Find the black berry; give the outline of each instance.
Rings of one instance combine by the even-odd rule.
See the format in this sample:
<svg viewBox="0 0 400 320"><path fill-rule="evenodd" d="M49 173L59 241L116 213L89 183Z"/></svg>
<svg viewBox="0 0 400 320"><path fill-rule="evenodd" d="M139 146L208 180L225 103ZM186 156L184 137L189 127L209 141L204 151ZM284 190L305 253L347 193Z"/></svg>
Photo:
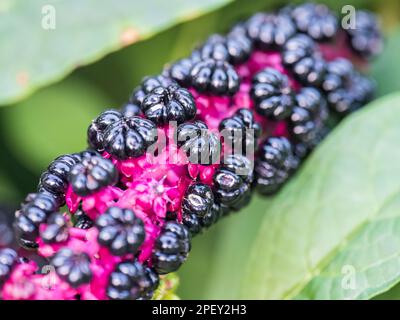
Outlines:
<svg viewBox="0 0 400 320"><path fill-rule="evenodd" d="M8 278L13 268L13 267L17 262L18 258L17 254L14 250L7 248L2 248L4 249L0 249L0 288Z"/></svg>
<svg viewBox="0 0 400 320"><path fill-rule="evenodd" d="M105 151L112 155L118 159L123 160L132 157L138 157L144 154L147 148L157 140L157 133L156 126L152 121L138 117L125 117L119 112L113 110L109 110L102 113L98 118L93 121L88 130L88 140L91 147L100 152Z"/></svg>
<svg viewBox="0 0 400 320"><path fill-rule="evenodd" d="M287 41L282 50L282 59L284 64L293 74L298 81L305 85L316 86L320 86L326 71L326 63L318 50L314 41L309 37L303 34L298 34Z"/></svg>
<svg viewBox="0 0 400 320"><path fill-rule="evenodd" d="M189 231L185 226L169 220L164 226L160 234L155 243L152 256L152 261L153 267L158 274L166 274L175 271L183 264L187 257L191 247L190 243L191 239Z"/></svg>
<svg viewBox="0 0 400 320"><path fill-rule="evenodd" d="M101 245L107 247L112 254L119 256L127 254L135 254L145 238L145 233L143 221L135 215L133 211L129 209L124 209L117 207L109 207L106 212L98 217L96 221L96 226L99 230L98 241Z"/></svg>
<svg viewBox="0 0 400 320"><path fill-rule="evenodd" d="M55 268L56 273L64 280L68 282L74 288L78 287L83 284L91 282L92 276L92 272L90 266L90 260L89 256L85 253L74 253L70 248L64 247L59 250L51 259L51 263Z"/></svg>
<svg viewBox="0 0 400 320"><path fill-rule="evenodd" d="M362 57L367 58L373 57L377 55L382 51L384 42L383 37L378 20L377 16L369 11L364 11L361 10L357 11L354 19L355 23L354 27L349 26L345 31L346 31L349 37L349 41L351 46L354 51Z"/></svg>
<svg viewBox="0 0 400 320"><path fill-rule="evenodd" d="M60 243L65 241L68 237L68 224L63 214L57 212L50 215L47 220L45 228L40 232L40 236L44 243Z"/></svg>
<svg viewBox="0 0 400 320"><path fill-rule="evenodd" d="M129 117L140 116L142 112L141 111L140 105L135 104L131 103L127 102L129 103L124 104L122 108L121 107L121 112L124 117Z"/></svg>
<svg viewBox="0 0 400 320"><path fill-rule="evenodd" d="M180 125L177 129L177 144L187 155L190 163L206 165L216 163L220 158L221 146L220 141L217 135L209 131L207 125L200 121L195 121L192 123L185 123Z"/></svg>
<svg viewBox="0 0 400 320"><path fill-rule="evenodd" d="M253 77L251 91L251 95L254 101L257 112L262 115L274 120L281 120L287 118L291 114L294 103L293 91L290 86L288 77L276 70L271 68L266 68L258 73Z"/></svg>
<svg viewBox="0 0 400 320"><path fill-rule="evenodd" d="M285 137L269 137L261 147L255 165L255 184L257 189L261 194L270 195L278 191L285 181L286 182L292 173L298 166L298 159L294 156L291 143Z"/></svg>
<svg viewBox="0 0 400 320"><path fill-rule="evenodd" d="M190 78L191 84L198 92L215 95L233 95L238 91L240 83L240 79L234 68L228 63L224 61L211 59L205 59L207 60L202 60L194 64L190 72Z"/></svg>
<svg viewBox="0 0 400 320"><path fill-rule="evenodd" d="M193 97L189 91L176 85L171 85L167 87L157 87L150 92L143 100L141 107L143 112L147 118L159 125L167 124L170 121L175 121L179 124L194 118L197 110Z"/></svg>
<svg viewBox="0 0 400 320"><path fill-rule="evenodd" d="M322 84L322 89L326 95L328 103L332 110L342 115L348 114L362 107L367 103L372 100L375 90L375 85L373 81L357 72L354 68L351 62L345 59L339 58L329 63L328 66L327 73Z"/></svg>
<svg viewBox="0 0 400 320"><path fill-rule="evenodd" d="M78 162L80 158L78 154L73 154L69 155L64 155L59 157L52 161L46 171L42 174L38 188L38 191L42 193L48 193L52 195L58 201L60 205L64 204L65 200L65 192L68 185L67 177L72 167Z"/></svg>
<svg viewBox="0 0 400 320"><path fill-rule="evenodd" d="M244 206L249 202L251 193L251 184L253 180L253 167L251 161L243 155L237 154L226 156L226 157L220 167L216 172L214 176L214 194L217 202L234 210L238 210Z"/></svg>
<svg viewBox="0 0 400 320"><path fill-rule="evenodd" d="M329 115L326 99L322 95L317 89L311 87L301 88L301 90L296 96L296 103L289 121L290 132L295 142L303 144L303 147L310 150L316 146L322 139L327 130L326 125Z"/></svg>
<svg viewBox="0 0 400 320"><path fill-rule="evenodd" d="M248 109L238 109L234 115L221 121L219 129L224 138L224 142L234 147L235 149L240 147L242 151L243 151L250 147L254 148L257 143L257 139L261 136L261 126L255 121L254 116L252 111Z"/></svg>
<svg viewBox="0 0 400 320"><path fill-rule="evenodd" d="M211 35L201 47L197 49L202 59L212 58L213 59L226 61L234 65L236 65L245 62L249 57L252 50L252 41L244 34L232 33L224 36L217 34Z"/></svg>
<svg viewBox="0 0 400 320"><path fill-rule="evenodd" d="M192 235L198 233L203 226L203 219L206 219L206 224L210 224L208 220L213 219L213 213L212 211L214 203L214 196L212 191L210 187L202 183L195 183L190 186L187 190L183 199L182 205L182 209L183 221L188 228Z"/></svg>
<svg viewBox="0 0 400 320"><path fill-rule="evenodd" d="M78 196L87 196L96 192L107 186L115 184L118 180L118 172L117 170L111 161L102 157L98 154L83 156L80 162L74 165L68 175L68 182L70 183L73 190Z"/></svg>
<svg viewBox="0 0 400 320"><path fill-rule="evenodd" d="M47 218L51 213L56 212L59 208L57 201L51 195L42 193L37 193L33 194L29 194L22 205L20 209L16 212L14 225L17 237L21 245L28 249L37 248L36 239L39 234L39 227L41 223L45 223Z"/></svg>
<svg viewBox="0 0 400 320"><path fill-rule="evenodd" d="M326 5L320 4L310 3L306 3L301 5L297 6L290 10L290 14L296 26L298 31L306 34L317 41L331 40L337 34L338 30L338 19L330 10Z"/></svg>
<svg viewBox="0 0 400 320"><path fill-rule="evenodd" d="M79 210L74 214L75 222L75 223L74 227L86 230L94 226L94 221L89 218L83 211Z"/></svg>
<svg viewBox="0 0 400 320"><path fill-rule="evenodd" d="M190 73L192 68L194 64L202 60L198 51L194 51L190 57L180 59L165 68L163 72L166 76L172 79L182 86L188 88L191 84Z"/></svg>
<svg viewBox="0 0 400 320"><path fill-rule="evenodd" d="M109 283L107 289L107 295L110 300L134 300L146 298L149 299L154 291L158 287L159 281L158 276L149 268L144 266L137 261L126 261L118 264L115 269L111 274L109 278Z"/></svg>
<svg viewBox="0 0 400 320"><path fill-rule="evenodd" d="M257 13L248 20L246 24L247 32L249 37L257 48L264 50L280 49L286 42L289 39L296 33L296 28L292 20L287 15L273 14Z"/></svg>
<svg viewBox="0 0 400 320"><path fill-rule="evenodd" d="M170 77L162 75L156 76L150 76L143 78L139 86L135 88L129 100L129 107L132 111L134 107L135 108L140 110L140 107L146 95L147 95L157 87L163 87L165 88L174 83L174 82ZM133 116L130 114L125 115L124 109L123 112L125 116Z"/></svg>

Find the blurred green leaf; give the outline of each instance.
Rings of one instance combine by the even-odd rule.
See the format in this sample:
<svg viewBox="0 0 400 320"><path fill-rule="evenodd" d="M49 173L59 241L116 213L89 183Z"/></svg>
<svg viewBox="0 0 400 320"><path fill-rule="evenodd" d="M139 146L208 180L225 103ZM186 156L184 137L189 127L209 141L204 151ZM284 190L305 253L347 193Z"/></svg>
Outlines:
<svg viewBox="0 0 400 320"><path fill-rule="evenodd" d="M179 298L176 294L176 291L179 285L179 277L174 273L170 273L168 274L160 277L160 281L159 285L152 298L152 300L179 300Z"/></svg>
<svg viewBox="0 0 400 320"><path fill-rule="evenodd" d="M5 108L0 110L0 118L2 130L7 137L8 148L22 163L35 172L47 167L50 161L61 154L80 151L86 148L86 131L89 124L101 111L108 107L108 99L98 90L82 80L70 77L67 81L47 88L38 92L29 99L11 108Z"/></svg>
<svg viewBox="0 0 400 320"><path fill-rule="evenodd" d="M239 299L240 280L243 276L243 271L247 263L250 248L255 239L258 230L266 209L270 203L270 199L263 199L259 197L255 197L250 205L236 214L233 214L221 221L212 231L216 234L215 239L215 247L212 253L212 264L208 266L207 284L204 294L201 298L210 299Z"/></svg>
<svg viewBox="0 0 400 320"><path fill-rule="evenodd" d="M379 56L372 66L372 77L376 80L378 88L378 94L382 96L388 93L400 90L400 61L399 57L400 47L400 29L396 30L388 35L383 54Z"/></svg>
<svg viewBox="0 0 400 320"><path fill-rule="evenodd" d="M14 102L37 88L62 78L78 66L94 62L109 53L140 40L147 38L162 30L180 22L192 19L217 8L232 0L204 0L200 1L180 0L160 1L162 0L134 1L125 0L102 2L91 0L86 1L74 0L34 0L30 1L14 0L3 0L0 4L0 42L2 46L0 53L0 59L2 63L0 69L0 105Z"/></svg>
<svg viewBox="0 0 400 320"><path fill-rule="evenodd" d="M400 92L374 102L370 106L346 119L313 154L296 177L277 195L266 212L256 240L253 244L240 294L244 298L269 299L366 299L385 291L400 280L400 182L395 173L400 171L400 150L397 146L400 139L400 128L397 121L400 116Z"/></svg>

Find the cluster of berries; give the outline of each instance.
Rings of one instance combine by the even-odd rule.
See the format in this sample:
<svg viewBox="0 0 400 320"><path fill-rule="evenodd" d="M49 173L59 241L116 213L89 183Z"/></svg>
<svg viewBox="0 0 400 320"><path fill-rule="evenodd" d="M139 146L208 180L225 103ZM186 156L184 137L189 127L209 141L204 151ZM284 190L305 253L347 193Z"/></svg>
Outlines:
<svg viewBox="0 0 400 320"><path fill-rule="evenodd" d="M51 271L44 274L38 271L37 263L20 259L12 249L0 249L0 297L4 299L151 299L159 283L161 276L177 270L186 259L191 247L191 238L233 211L239 210L249 202L254 189L265 195L275 194L290 177L305 157L327 135L329 115L333 113L342 117L366 104L373 96L374 82L362 74L370 59L382 49L382 38L375 15L364 11L357 11L355 29L342 30L337 17L324 5L308 3L286 8L274 13L259 13L236 25L225 35L212 35L189 56L165 67L160 75L144 78L121 110L108 110L99 115L88 127L88 149L82 152L62 156L55 159L41 176L37 192L27 196L15 218L15 228L20 245L45 258Z"/></svg>

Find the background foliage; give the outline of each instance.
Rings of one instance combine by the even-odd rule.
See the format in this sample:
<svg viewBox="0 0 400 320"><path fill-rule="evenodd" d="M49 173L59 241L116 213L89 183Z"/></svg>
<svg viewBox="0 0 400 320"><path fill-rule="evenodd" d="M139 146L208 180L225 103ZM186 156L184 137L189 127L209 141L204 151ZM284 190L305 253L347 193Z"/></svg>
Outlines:
<svg viewBox="0 0 400 320"><path fill-rule="evenodd" d="M399 172L400 155L396 148L400 133L396 127L400 114L400 99L398 94L378 101L366 110L348 118L312 156L301 171L275 199L254 198L252 204L240 213L227 218L194 240L191 256L180 272L178 295L182 298L336 298L349 298L343 291L337 289L341 268L344 262L358 266L361 284L366 278L371 286L361 286L350 298L370 298L386 290L384 295L375 298L400 298L398 286L389 291L400 279L400 247L397 194L399 190L395 172ZM16 206L25 194L35 189L39 175L51 160L60 154L77 151L85 147L86 128L91 119L107 107L120 107L143 76L159 72L164 64L183 56L197 43L213 32L222 32L235 22L261 9L271 9L283 5L286 1L272 0L180 0L118 1L117 7L114 1L31 1L3 0L0 5L0 106L0 201ZM397 26L400 13L399 1L373 1L351 0L353 6L371 8L381 14L387 36L386 52L372 65L371 70L378 83L380 97L400 89L400 30ZM44 3L54 5L57 11L57 29L50 31L40 30L41 8ZM333 9L338 10L350 1L325 0ZM357 192L349 192L341 186L352 188ZM371 170L378 175L367 176ZM343 207L333 206L339 201Z"/></svg>

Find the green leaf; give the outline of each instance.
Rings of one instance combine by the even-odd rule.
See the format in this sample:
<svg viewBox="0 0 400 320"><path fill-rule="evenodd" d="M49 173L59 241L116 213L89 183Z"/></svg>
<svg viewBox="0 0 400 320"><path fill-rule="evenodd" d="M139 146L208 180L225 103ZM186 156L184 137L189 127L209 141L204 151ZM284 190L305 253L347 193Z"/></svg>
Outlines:
<svg viewBox="0 0 400 320"><path fill-rule="evenodd" d="M62 154L80 151L87 147L86 138L87 128L91 121L103 110L110 106L108 98L101 92L86 82L70 76L67 81L49 87L36 93L29 99L11 108L0 109L0 118L2 129L7 140L7 147L18 160L38 175L40 171L47 167L51 160Z"/></svg>
<svg viewBox="0 0 400 320"><path fill-rule="evenodd" d="M253 244L242 285L241 294L242 298L269 299L367 299L387 290L400 280L400 181L397 175L400 170L400 128L398 121L400 114L400 94L397 93L378 100L368 107L346 119L311 156L297 176L278 194L266 212L256 240Z"/></svg>
<svg viewBox="0 0 400 320"><path fill-rule="evenodd" d="M60 79L77 67L91 63L101 58L105 55L140 40L148 38L160 31L183 21L189 20L215 9L232 0L172 0L168 1L156 0L140 1L124 0L114 1L46 0L34 0L30 1L12 0L3 0L0 4L0 41L2 49L0 53L0 105L12 103L25 96L37 88Z"/></svg>

